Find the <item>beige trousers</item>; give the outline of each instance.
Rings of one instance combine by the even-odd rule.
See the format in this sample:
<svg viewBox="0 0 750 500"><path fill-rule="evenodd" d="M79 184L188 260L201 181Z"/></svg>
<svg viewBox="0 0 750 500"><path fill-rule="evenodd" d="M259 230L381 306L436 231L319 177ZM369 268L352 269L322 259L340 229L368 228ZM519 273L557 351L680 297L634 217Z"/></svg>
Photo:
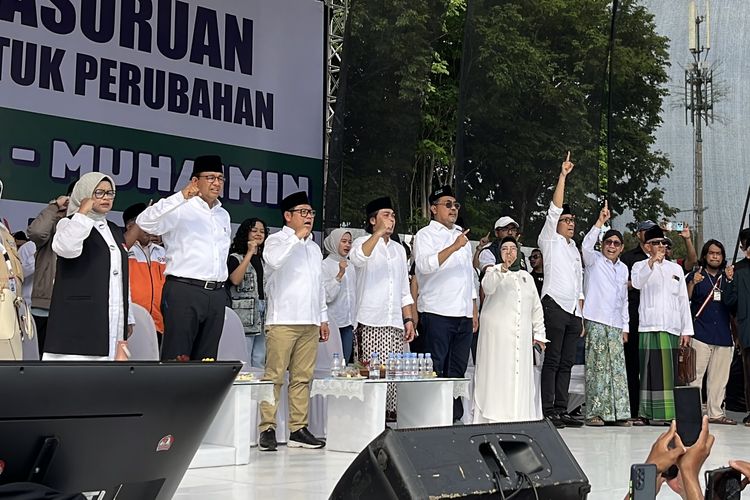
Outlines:
<svg viewBox="0 0 750 500"><path fill-rule="evenodd" d="M272 325L267 327L266 346L266 362L264 380L273 380L275 401L279 401L281 389L283 385L285 372L289 369L289 387L288 391L289 407L289 432L294 432L307 425L311 382L316 362L319 338L319 327L315 325ZM277 405L261 402L261 421L259 427L260 432L276 427L276 417Z"/></svg>
<svg viewBox="0 0 750 500"><path fill-rule="evenodd" d="M710 419L726 416L722 406L724 400L733 354L733 346L717 346L703 343L694 338L691 344L696 352L696 379L689 385L701 388L704 374L708 373L706 384L707 392L707 398L706 413Z"/></svg>

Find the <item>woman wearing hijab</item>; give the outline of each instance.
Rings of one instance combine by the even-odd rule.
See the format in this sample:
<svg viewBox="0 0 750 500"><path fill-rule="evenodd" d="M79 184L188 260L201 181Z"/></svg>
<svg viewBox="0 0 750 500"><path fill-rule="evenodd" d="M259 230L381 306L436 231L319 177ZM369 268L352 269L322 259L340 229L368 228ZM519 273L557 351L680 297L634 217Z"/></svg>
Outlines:
<svg viewBox="0 0 750 500"><path fill-rule="evenodd" d="M113 223L106 221L106 214L111 210L115 196L115 184L109 176L94 171L81 176L72 191L66 217L58 221L51 247L58 257L56 274L52 295L43 360L114 360L117 341L127 339L134 323L129 310L129 285L127 256L122 231Z"/></svg>
<svg viewBox="0 0 750 500"><path fill-rule="evenodd" d="M329 318L339 329L343 351L343 356L347 363L352 362L353 342L353 335L356 301L356 270L353 266L349 266L347 258L352 246L352 234L344 228L336 228L324 241L324 248L328 254L322 263L322 276L325 292Z"/></svg>
<svg viewBox="0 0 750 500"><path fill-rule="evenodd" d="M250 218L242 222L237 231L231 246L227 263L228 267L228 290L232 308L239 316L244 328L246 339L248 358L250 362L250 366L263 368L265 364L266 352L264 321L265 317L265 301L262 252L265 240L268 235L268 229L265 222L257 218Z"/></svg>
<svg viewBox="0 0 750 500"><path fill-rule="evenodd" d="M474 423L483 423L537 420L542 418L541 401L536 395L534 376L534 346L544 349L547 341L542 307L533 278L524 270L510 271L518 255L517 242L509 236L502 239L499 250L502 263L487 268L482 282L485 298L480 319L482 333L478 341L474 396Z"/></svg>

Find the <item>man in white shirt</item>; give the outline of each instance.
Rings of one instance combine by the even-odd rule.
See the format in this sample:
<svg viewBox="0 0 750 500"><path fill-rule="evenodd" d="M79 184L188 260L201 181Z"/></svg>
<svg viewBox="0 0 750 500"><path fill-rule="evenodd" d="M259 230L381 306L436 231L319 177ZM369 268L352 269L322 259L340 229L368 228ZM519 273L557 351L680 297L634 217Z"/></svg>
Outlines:
<svg viewBox="0 0 750 500"><path fill-rule="evenodd" d="M689 345L693 332L693 324L684 273L680 265L666 259L666 243L662 228L655 226L645 232L645 247L648 259L637 262L632 266L631 276L632 286L640 290L639 317L640 389L639 417L650 423L675 419L674 389L678 363L679 345Z"/></svg>
<svg viewBox="0 0 750 500"><path fill-rule="evenodd" d="M136 219L137 226L147 233L162 236L166 252L165 282L162 293L162 312L164 320L164 336L161 348L161 360L200 360L206 358L216 358L224 321L224 312L228 299L224 286L227 278L226 262L231 238L230 216L218 199L223 192L224 182L223 166L220 156L200 156L195 159L190 182L185 188L145 209Z"/></svg>
<svg viewBox="0 0 750 500"><path fill-rule="evenodd" d="M409 286L406 252L401 244L391 239L395 226L396 217L390 198L384 197L371 201L366 208L367 219L366 230L371 235L357 238L353 243L349 258L351 262L357 269L357 330L355 334L355 355L359 361L369 361L373 352L378 352L382 361L390 352L399 353L404 351L405 342L411 342L415 333L411 309L413 302ZM396 400L395 386L389 384L387 400L387 414L390 420L395 418Z"/></svg>
<svg viewBox="0 0 750 500"><path fill-rule="evenodd" d="M317 357L318 341L328 341L329 333L326 302L321 273L322 255L320 248L312 239L312 231L315 212L309 203L306 192L302 191L291 194L282 200L281 205L285 225L280 231L269 236L265 243L263 255L264 260L265 290L267 302L266 319L266 365L264 379L274 381L274 394L276 403L261 402L261 415L259 445L260 451L273 451L277 448L276 433L276 414L285 372L289 369L289 383L288 392L290 437L287 446L312 449L324 447L325 443L313 436L307 428L310 391L310 385Z"/></svg>
<svg viewBox="0 0 750 500"><path fill-rule="evenodd" d="M629 272L627 266L619 260L624 241L620 231L610 229L605 232L601 241L601 251L596 251L595 246L599 239L603 226L611 217L606 201L597 221L584 238L582 246L583 260L586 266L585 295L587 299L582 310L585 321L586 340L585 345L586 424L590 426L617 425L630 426L630 409L623 344L628 340L629 317L628 312L628 288Z"/></svg>
<svg viewBox="0 0 750 500"><path fill-rule="evenodd" d="M575 361L577 341L582 331L582 305L583 299L581 258L573 238L575 231L575 217L568 206L563 204L566 178L573 168L569 153L562 165L555 191L538 243L544 257L544 272L545 278L542 290L542 299L547 337L550 341L545 351L541 382L542 407L543 413L556 427L581 427L583 423L569 415L567 406L571 369Z"/></svg>
<svg viewBox="0 0 750 500"><path fill-rule="evenodd" d="M429 197L432 222L417 233L416 238L419 243L414 248L417 280L420 286L417 304L424 342L424 350L431 353L437 375L443 377L464 377L466 371L473 333L478 327L477 294L474 284L474 271L472 263L472 252L467 235L469 230L464 230L455 224L460 207L450 186L444 186L432 192ZM460 420L463 415L463 406L459 397L454 400L453 420Z"/></svg>

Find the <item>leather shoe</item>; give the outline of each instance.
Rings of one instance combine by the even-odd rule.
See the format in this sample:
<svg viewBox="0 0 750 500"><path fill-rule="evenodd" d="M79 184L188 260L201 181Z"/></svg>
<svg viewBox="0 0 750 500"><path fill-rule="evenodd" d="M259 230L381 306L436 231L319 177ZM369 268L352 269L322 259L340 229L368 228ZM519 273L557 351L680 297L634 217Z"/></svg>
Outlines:
<svg viewBox="0 0 750 500"><path fill-rule="evenodd" d="M556 414L552 414L548 416L547 415L547 419L558 429L561 429L566 427L565 423L561 420L560 416Z"/></svg>
<svg viewBox="0 0 750 500"><path fill-rule="evenodd" d="M260 433L258 442L258 446L260 451L276 451L277 447L276 432L274 428L270 428Z"/></svg>
<svg viewBox="0 0 750 500"><path fill-rule="evenodd" d="M288 447L293 448L319 449L325 447L325 442L318 439L313 436L306 427L303 427L291 433L287 445Z"/></svg>
<svg viewBox="0 0 750 500"><path fill-rule="evenodd" d="M580 420L576 419L567 413L563 413L558 416L559 418L566 427L571 427L578 428L583 426L585 424Z"/></svg>

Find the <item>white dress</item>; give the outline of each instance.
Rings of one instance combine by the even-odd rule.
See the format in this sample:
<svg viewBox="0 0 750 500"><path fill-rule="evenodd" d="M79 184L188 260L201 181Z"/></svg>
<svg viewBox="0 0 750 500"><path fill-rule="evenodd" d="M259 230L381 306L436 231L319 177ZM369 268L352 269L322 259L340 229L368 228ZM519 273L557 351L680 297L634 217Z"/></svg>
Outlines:
<svg viewBox="0 0 750 500"><path fill-rule="evenodd" d="M542 418L541 402L537 385L535 381L533 359L533 339L547 343L542 307L533 278L524 270L502 272L500 265L489 267L482 282L485 298L480 318L480 333L478 341L474 394L474 423L503 422L538 420Z"/></svg>

